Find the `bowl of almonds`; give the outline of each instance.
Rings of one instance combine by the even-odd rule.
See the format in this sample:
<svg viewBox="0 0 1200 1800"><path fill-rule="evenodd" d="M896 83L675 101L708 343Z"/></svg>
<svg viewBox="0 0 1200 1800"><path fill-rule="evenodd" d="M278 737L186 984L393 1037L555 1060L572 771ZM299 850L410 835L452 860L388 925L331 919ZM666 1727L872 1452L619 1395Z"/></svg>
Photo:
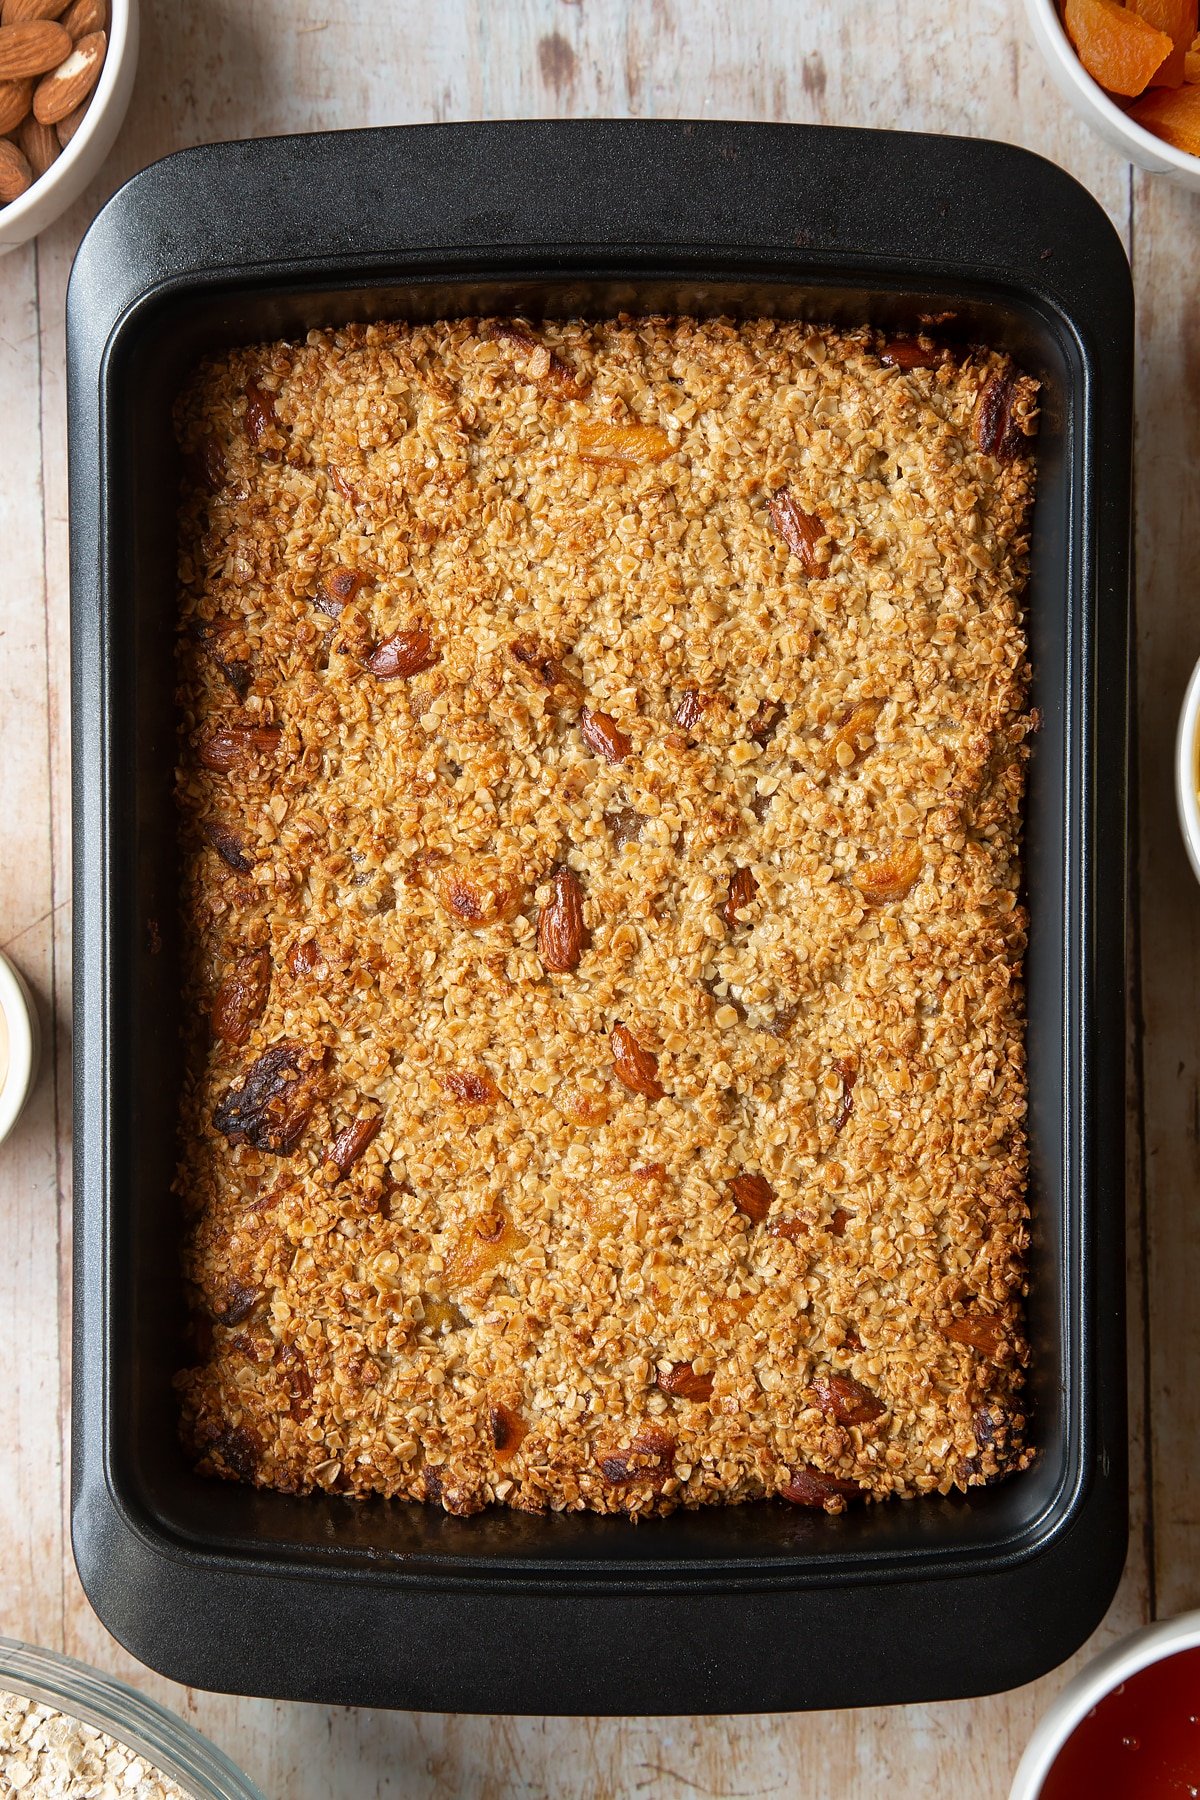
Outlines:
<svg viewBox="0 0 1200 1800"><path fill-rule="evenodd" d="M0 255L33 238L76 199L106 158L127 110L137 59L137 0L0 0Z"/></svg>

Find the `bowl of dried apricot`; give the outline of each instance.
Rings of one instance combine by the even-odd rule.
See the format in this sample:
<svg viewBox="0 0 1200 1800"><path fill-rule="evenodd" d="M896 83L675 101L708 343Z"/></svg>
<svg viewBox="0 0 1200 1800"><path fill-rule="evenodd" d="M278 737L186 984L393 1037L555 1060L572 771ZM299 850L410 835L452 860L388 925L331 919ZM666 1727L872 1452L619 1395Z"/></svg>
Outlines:
<svg viewBox="0 0 1200 1800"><path fill-rule="evenodd" d="M0 0L0 255L35 237L76 199L104 162L126 113L133 84L138 44L137 0Z"/></svg>
<svg viewBox="0 0 1200 1800"><path fill-rule="evenodd" d="M1081 115L1130 160L1147 169L1172 174L1189 186L1200 189L1200 39L1198 32L1198 0L1026 0L1034 35L1063 94Z"/></svg>

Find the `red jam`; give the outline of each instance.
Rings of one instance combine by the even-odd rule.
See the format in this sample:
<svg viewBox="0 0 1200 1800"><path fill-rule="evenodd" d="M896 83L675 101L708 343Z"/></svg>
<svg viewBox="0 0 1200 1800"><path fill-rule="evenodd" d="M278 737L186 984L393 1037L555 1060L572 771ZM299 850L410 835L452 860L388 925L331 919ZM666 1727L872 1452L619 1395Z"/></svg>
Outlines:
<svg viewBox="0 0 1200 1800"><path fill-rule="evenodd" d="M1041 1789L1040 1800L1184 1800L1200 1800L1200 1649L1189 1649L1147 1667L1110 1692L1081 1721L1060 1752Z"/></svg>

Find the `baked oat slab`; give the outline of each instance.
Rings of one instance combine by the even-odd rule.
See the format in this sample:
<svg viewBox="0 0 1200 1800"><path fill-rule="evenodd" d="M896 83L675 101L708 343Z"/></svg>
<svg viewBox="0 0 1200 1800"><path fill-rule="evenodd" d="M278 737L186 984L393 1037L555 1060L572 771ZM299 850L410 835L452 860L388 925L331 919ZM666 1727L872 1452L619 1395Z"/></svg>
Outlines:
<svg viewBox="0 0 1200 1800"><path fill-rule="evenodd" d="M1019 825L1028 716L1023 621L1036 387L1000 355L796 324L653 318L542 325L485 321L347 328L226 355L198 370L176 410L188 473L181 519L180 770L191 1047L178 1186L190 1218L186 1260L196 1352L179 1379L185 1438L202 1471L284 1489L404 1495L466 1513L487 1503L643 1513L771 1495L819 1507L980 1484L1026 1462L1021 1304L1027 1228Z"/></svg>

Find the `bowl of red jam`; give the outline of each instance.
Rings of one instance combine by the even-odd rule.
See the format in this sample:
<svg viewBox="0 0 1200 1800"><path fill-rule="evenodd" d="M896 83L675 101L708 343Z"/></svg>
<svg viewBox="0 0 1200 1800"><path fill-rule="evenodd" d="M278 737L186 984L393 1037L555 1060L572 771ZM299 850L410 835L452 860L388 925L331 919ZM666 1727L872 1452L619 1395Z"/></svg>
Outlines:
<svg viewBox="0 0 1200 1800"><path fill-rule="evenodd" d="M1009 1800L1196 1800L1200 1800L1200 1611L1144 1628L1095 1659L1069 1683L1040 1721L1017 1770Z"/></svg>

